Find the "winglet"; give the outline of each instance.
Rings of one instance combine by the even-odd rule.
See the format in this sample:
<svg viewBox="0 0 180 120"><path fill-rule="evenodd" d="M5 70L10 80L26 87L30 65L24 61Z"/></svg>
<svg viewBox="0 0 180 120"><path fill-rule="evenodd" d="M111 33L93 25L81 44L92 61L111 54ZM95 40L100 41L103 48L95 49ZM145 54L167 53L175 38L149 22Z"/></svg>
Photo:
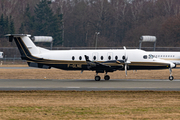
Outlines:
<svg viewBox="0 0 180 120"><path fill-rule="evenodd" d="M85 56L85 60L89 62L90 60L89 61L89 56L85 55L83 56Z"/></svg>

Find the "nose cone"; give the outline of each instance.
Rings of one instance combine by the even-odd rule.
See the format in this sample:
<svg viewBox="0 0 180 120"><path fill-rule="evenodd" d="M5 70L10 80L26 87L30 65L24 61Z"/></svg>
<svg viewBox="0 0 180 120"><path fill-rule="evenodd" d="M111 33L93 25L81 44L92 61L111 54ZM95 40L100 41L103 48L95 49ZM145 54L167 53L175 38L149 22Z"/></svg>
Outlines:
<svg viewBox="0 0 180 120"><path fill-rule="evenodd" d="M156 60L166 64L167 66L168 64L170 68L176 68L176 64L175 64L171 62L166 60L156 59Z"/></svg>

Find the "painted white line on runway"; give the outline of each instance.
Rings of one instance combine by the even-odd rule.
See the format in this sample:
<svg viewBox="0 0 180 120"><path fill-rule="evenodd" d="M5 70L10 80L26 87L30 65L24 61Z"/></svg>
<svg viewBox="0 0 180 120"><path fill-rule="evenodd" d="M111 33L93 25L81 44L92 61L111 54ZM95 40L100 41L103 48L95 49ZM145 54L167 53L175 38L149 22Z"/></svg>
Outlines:
<svg viewBox="0 0 180 120"><path fill-rule="evenodd" d="M66 88L81 88L79 87L63 87Z"/></svg>

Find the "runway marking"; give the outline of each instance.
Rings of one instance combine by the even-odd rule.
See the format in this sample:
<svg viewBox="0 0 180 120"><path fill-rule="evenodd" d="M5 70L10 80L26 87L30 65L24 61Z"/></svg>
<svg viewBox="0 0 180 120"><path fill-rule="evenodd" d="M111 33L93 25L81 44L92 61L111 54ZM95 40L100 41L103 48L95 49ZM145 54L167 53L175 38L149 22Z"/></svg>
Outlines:
<svg viewBox="0 0 180 120"><path fill-rule="evenodd" d="M79 87L62 87L65 88L81 88Z"/></svg>

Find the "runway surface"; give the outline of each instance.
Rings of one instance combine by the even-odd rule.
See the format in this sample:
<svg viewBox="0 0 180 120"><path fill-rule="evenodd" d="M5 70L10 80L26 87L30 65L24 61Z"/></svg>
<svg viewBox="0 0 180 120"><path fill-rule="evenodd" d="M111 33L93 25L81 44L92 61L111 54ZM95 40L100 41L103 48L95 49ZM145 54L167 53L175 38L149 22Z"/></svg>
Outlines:
<svg viewBox="0 0 180 120"><path fill-rule="evenodd" d="M0 67L0 69L38 69L40 68L30 67Z"/></svg>
<svg viewBox="0 0 180 120"><path fill-rule="evenodd" d="M136 91L143 90L162 91L180 91L180 80L168 81L170 80L136 80L132 79L122 80L111 80L107 81L103 80L99 81L89 80L54 80L46 79L48 80L40 79L29 79L31 80L23 79L0 79L0 90L63 90L68 91L68 90L87 91L100 91L115 90L119 90Z"/></svg>

